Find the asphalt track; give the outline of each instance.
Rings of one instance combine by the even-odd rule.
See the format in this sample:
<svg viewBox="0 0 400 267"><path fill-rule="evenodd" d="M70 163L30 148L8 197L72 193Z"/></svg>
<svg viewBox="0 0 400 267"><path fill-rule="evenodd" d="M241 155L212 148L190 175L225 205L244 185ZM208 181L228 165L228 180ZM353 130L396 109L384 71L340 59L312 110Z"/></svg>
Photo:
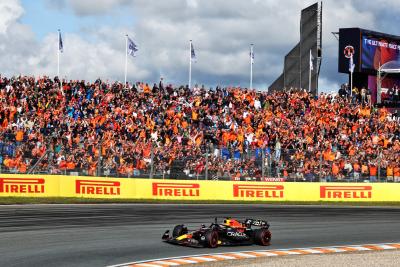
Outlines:
<svg viewBox="0 0 400 267"><path fill-rule="evenodd" d="M400 241L400 208L356 208L301 206L241 205L193 205L111 204L101 205L20 205L0 207L0 266L101 266L155 258L229 251L265 249L265 247L254 246L238 247L222 247L215 249L198 249L174 246L161 242L160 237L167 228L171 229L176 224L184 222L190 227L197 227L204 223L210 223L215 216L245 217L266 219L271 223L272 241L270 249L318 246L395 242Z"/></svg>

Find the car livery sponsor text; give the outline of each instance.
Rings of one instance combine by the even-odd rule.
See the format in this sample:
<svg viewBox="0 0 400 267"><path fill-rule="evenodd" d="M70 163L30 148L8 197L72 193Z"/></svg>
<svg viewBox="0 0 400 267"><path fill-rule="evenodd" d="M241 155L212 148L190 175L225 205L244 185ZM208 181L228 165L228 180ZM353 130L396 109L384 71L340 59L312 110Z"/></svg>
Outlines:
<svg viewBox="0 0 400 267"><path fill-rule="evenodd" d="M227 232L227 236L232 237L246 237L248 236L244 233L240 232Z"/></svg>
<svg viewBox="0 0 400 267"><path fill-rule="evenodd" d="M152 195L155 196L167 196L182 197L180 196L187 197L199 197L200 195L200 184L196 183L175 183L153 182L152 187Z"/></svg>
<svg viewBox="0 0 400 267"><path fill-rule="evenodd" d="M284 196L284 186L282 185L273 185L239 184L234 184L233 187L233 197L256 198L283 198Z"/></svg>
<svg viewBox="0 0 400 267"><path fill-rule="evenodd" d="M0 178L0 193L24 193L41 194L45 193L45 179L41 178Z"/></svg>
<svg viewBox="0 0 400 267"><path fill-rule="evenodd" d="M101 180L103 181L95 180L76 180L75 183L76 190L76 194L97 195L120 195L121 191L121 186L119 181L107 181Z"/></svg>
<svg viewBox="0 0 400 267"><path fill-rule="evenodd" d="M356 199L371 199L372 197L372 186L320 186L320 198L325 199L347 199L351 198Z"/></svg>

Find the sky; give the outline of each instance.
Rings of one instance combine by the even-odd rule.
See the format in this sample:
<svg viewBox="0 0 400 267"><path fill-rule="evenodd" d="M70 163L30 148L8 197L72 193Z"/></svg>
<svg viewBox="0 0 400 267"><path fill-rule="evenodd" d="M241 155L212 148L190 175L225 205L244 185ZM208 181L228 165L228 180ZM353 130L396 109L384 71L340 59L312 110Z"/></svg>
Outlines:
<svg viewBox="0 0 400 267"><path fill-rule="evenodd" d="M125 35L127 34L137 43L139 50L136 57L128 57L128 81L158 82L162 76L167 83L180 84L188 84L189 55L189 40L192 39L198 62L192 64L192 84L203 84L209 87L234 85L248 88L250 76L249 45L254 44L253 86L260 90L264 90L281 74L283 67L283 58L299 40L300 11L316 1L280 0L78 0L0 0L0 74L5 76L20 75L48 76L53 77L57 74L57 29L61 29L64 47L64 51L60 57L60 76L70 79L89 80L100 78L111 81L123 81L125 62ZM328 92L337 91L340 84L347 81L347 75L337 73L338 42L331 33L345 27L358 27L400 35L399 22L400 0L376 0L372 1L356 0L328 0L323 2L323 32L322 43L323 55L319 85L320 91Z"/></svg>

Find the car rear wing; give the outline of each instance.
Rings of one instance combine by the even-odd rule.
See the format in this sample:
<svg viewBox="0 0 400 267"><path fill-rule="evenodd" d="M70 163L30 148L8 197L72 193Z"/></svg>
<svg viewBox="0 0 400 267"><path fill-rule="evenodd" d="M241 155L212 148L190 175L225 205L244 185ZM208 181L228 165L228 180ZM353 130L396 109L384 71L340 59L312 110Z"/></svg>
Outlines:
<svg viewBox="0 0 400 267"><path fill-rule="evenodd" d="M264 227L268 227L269 225L267 221L262 220L250 219L246 219L245 221L245 225L254 226Z"/></svg>

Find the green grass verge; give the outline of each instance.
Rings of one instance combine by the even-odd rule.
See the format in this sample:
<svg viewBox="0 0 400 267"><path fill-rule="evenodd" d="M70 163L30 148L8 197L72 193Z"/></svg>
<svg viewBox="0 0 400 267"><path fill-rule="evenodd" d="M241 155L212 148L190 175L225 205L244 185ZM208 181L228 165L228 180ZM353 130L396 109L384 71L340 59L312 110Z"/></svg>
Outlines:
<svg viewBox="0 0 400 267"><path fill-rule="evenodd" d="M264 204L287 205L323 205L346 206L400 206L400 202L337 202L315 201L250 201L220 201L198 200L194 201L184 200L165 200L143 199L104 199L82 198L72 198L50 197L42 197L38 198L28 197L0 197L0 205L23 204L79 204L112 203L163 203L180 204L178 203L187 204Z"/></svg>

